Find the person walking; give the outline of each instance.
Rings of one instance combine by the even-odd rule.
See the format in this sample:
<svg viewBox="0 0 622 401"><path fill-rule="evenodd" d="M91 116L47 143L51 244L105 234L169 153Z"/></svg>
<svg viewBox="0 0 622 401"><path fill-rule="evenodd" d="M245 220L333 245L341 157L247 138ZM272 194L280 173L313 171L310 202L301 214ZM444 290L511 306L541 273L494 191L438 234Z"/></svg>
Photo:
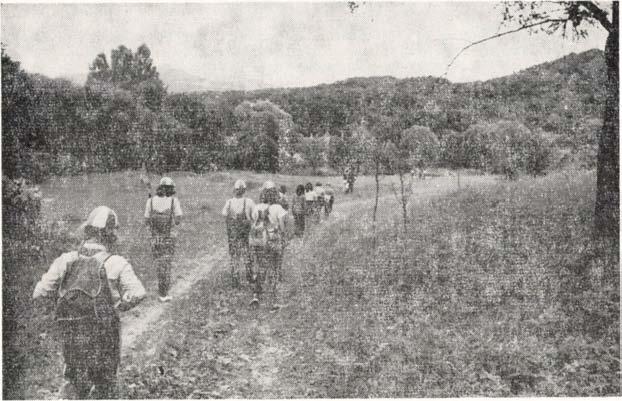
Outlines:
<svg viewBox="0 0 622 401"><path fill-rule="evenodd" d="M294 234L299 237L304 234L305 226L305 217L306 213L305 198L305 189L304 185L297 185L296 192L291 201L292 207L292 213L294 220Z"/></svg>
<svg viewBox="0 0 622 401"><path fill-rule="evenodd" d="M60 333L64 363L64 382L60 390L60 399L86 399L90 397L100 399L116 398L116 377L120 359L120 324L117 310L127 310L137 305L145 297L145 289L127 260L123 256L111 254L110 250L117 240L116 231L119 222L116 213L105 205L92 210L83 226L84 240L77 250L64 253L55 260L36 286L33 293L33 300L45 299L54 294L58 295L55 312Z"/></svg>
<svg viewBox="0 0 622 401"><path fill-rule="evenodd" d="M315 217L316 199L316 195L314 191L313 184L309 182L305 186L305 200L306 220L307 222L306 226L309 227L311 222L315 223Z"/></svg>
<svg viewBox="0 0 622 401"><path fill-rule="evenodd" d="M335 192L331 184L327 184L324 188L324 208L325 216L327 219L332 211L332 210L335 197Z"/></svg>
<svg viewBox="0 0 622 401"><path fill-rule="evenodd" d="M252 215L251 233L249 237L249 243L252 249L254 263L256 267L255 274L255 285L251 305L258 305L260 297L263 293L263 285L267 275L271 275L273 279L280 281L282 277L282 267L283 255L286 244L287 220L288 213L279 203L279 194L275 187L264 189L261 202L254 207ZM276 288L276 280L271 283L274 294Z"/></svg>
<svg viewBox="0 0 622 401"><path fill-rule="evenodd" d="M281 185L279 189L279 203L285 210L289 210L289 204L286 197L287 192L287 188L285 185Z"/></svg>
<svg viewBox="0 0 622 401"><path fill-rule="evenodd" d="M173 299L169 293L171 285L171 275L172 265L178 233L175 227L181 223L182 215L181 205L175 194L176 194L174 181L169 177L163 177L160 181L155 196L148 199L145 208L145 224L149 226L151 230L151 243L153 260L158 273L158 291L160 302L167 302Z"/></svg>
<svg viewBox="0 0 622 401"><path fill-rule="evenodd" d="M227 200L221 214L226 218L227 235L229 248L232 283L233 287L239 285L239 275L240 265L243 264L246 271L247 279L250 283L253 279L251 256L249 250L249 234L252 211L255 205L252 199L245 197L246 185L243 180L237 180L234 185L234 197Z"/></svg>
<svg viewBox="0 0 622 401"><path fill-rule="evenodd" d="M316 197L316 203L314 212L315 214L315 220L319 223L321 219L322 212L325 206L325 192L322 183L317 182L315 186L314 190Z"/></svg>

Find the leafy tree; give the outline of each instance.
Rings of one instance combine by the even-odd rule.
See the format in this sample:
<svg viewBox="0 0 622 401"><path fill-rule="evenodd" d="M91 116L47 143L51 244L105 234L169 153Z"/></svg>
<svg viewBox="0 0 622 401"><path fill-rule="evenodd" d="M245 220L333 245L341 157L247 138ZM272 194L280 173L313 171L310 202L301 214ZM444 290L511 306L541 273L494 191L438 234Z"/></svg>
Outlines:
<svg viewBox="0 0 622 401"><path fill-rule="evenodd" d="M253 103L246 101L236 107L234 112L238 126L237 138L235 142L238 144L237 155L238 168L248 168L258 171L264 171L277 172L279 167L279 138L286 133L281 121L288 120L288 114L269 101L260 101Z"/></svg>
<svg viewBox="0 0 622 401"><path fill-rule="evenodd" d="M302 139L298 146L298 149L300 153L304 158L309 167L311 167L313 176L317 173L318 168L322 166L325 160L324 157L326 153L326 144L322 137L314 138L316 137L310 137L306 138L302 138Z"/></svg>
<svg viewBox="0 0 622 401"><path fill-rule="evenodd" d="M506 3L503 13L503 22L516 28L470 44L467 48L483 41L521 30L542 31L548 34L560 33L565 38L568 34L579 38L588 36L588 27L598 25L608 32L605 47L605 57L607 69L607 90L602 128L599 139L597 174L597 190L595 206L595 225L597 233L618 236L619 232L619 2L613 1L610 9L590 1L579 1L575 2L565 1L556 3L542 2L522 2Z"/></svg>
<svg viewBox="0 0 622 401"><path fill-rule="evenodd" d="M137 49L136 53L122 45L111 51L110 66L107 61L106 55L102 53L97 56L89 67L90 71L86 83L87 87L103 92L109 93L115 89L130 90L142 105L152 110L159 110L166 93L166 88L161 80L151 57L151 52L144 43Z"/></svg>
<svg viewBox="0 0 622 401"><path fill-rule="evenodd" d="M408 158L410 169L414 166L422 168L429 166L438 160L440 153L440 144L436 135L427 127L414 125L403 132L401 140L401 147L408 151Z"/></svg>

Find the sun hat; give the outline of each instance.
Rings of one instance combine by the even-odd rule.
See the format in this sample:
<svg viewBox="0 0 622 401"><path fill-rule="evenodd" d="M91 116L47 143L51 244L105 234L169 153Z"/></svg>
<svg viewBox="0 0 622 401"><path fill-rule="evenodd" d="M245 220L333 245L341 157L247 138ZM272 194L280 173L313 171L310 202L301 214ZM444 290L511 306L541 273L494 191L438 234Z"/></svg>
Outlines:
<svg viewBox="0 0 622 401"><path fill-rule="evenodd" d="M174 181L169 177L164 177L160 180L159 185L162 186L175 186Z"/></svg>
<svg viewBox="0 0 622 401"><path fill-rule="evenodd" d="M263 189L267 189L276 188L276 186L274 182L270 180L267 180L263 185Z"/></svg>
<svg viewBox="0 0 622 401"><path fill-rule="evenodd" d="M83 228L89 226L102 229L111 224L111 220L113 223L115 228L119 226L117 214L113 210L106 206L99 206L92 210L87 219L81 226Z"/></svg>
<svg viewBox="0 0 622 401"><path fill-rule="evenodd" d="M242 189L246 189L246 185L244 181L240 179L238 179L234 184L234 188L235 190Z"/></svg>

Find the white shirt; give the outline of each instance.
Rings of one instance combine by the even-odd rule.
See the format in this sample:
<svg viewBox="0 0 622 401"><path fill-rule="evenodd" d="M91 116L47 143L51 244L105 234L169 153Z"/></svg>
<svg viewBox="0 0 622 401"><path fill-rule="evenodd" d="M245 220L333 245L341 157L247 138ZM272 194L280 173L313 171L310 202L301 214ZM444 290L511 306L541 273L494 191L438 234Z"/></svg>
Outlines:
<svg viewBox="0 0 622 401"><path fill-rule="evenodd" d="M252 212L252 221L255 222L258 220L260 211L264 211L269 209L268 218L273 225L279 224L280 229L284 232L286 229L288 213L281 205L277 204L269 205L265 203L260 203L255 206Z"/></svg>
<svg viewBox="0 0 622 401"><path fill-rule="evenodd" d="M315 191L313 190L311 191L305 192L305 200L308 201L314 201L317 199L317 195Z"/></svg>
<svg viewBox="0 0 622 401"><path fill-rule="evenodd" d="M132 267L126 259L118 255L111 255L104 264L112 295L114 304L122 297L125 297L128 302L134 302L140 300L145 296L146 292L142 284L135 274ZM53 292L56 292L66 273L68 265L78 259L79 256L77 251L72 251L63 254L54 260L48 271L43 275L41 279L37 284L33 293L33 299L46 296ZM93 251L97 250L106 251L106 249L103 245L95 243L85 243L84 247Z"/></svg>
<svg viewBox="0 0 622 401"><path fill-rule="evenodd" d="M226 217L230 215L233 216L243 213L244 206L246 215L249 220L252 218L252 212L255 206L253 200L248 198L232 198L227 200L224 207L222 211L222 215Z"/></svg>
<svg viewBox="0 0 622 401"><path fill-rule="evenodd" d="M178 199L174 197L163 197L155 196L148 199L146 203L144 218L150 218L151 208L152 203L153 205L153 210L157 212L161 212L165 211L171 207L171 199L173 199L173 211L174 215L178 217L183 215L181 210L180 203Z"/></svg>

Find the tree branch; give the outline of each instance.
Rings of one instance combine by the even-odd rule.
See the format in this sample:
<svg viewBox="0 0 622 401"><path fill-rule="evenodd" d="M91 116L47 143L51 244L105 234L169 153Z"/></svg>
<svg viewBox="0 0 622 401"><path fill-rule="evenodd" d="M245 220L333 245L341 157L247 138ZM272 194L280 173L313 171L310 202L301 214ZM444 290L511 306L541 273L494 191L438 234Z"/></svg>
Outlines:
<svg viewBox="0 0 622 401"><path fill-rule="evenodd" d="M612 23L608 20L607 16L607 12L599 7L599 6L595 4L590 1L581 1L577 3L586 8L601 25L610 33L612 29Z"/></svg>
<svg viewBox="0 0 622 401"><path fill-rule="evenodd" d="M447 66L446 70L443 77L446 78L449 70L452 66L456 59L465 51L470 48L474 46L488 41L494 39L510 34L515 33L527 29L546 24L557 22L561 22L568 21L565 19L546 19L538 22L522 26L516 29L499 33L471 43L460 50L451 60Z"/></svg>

